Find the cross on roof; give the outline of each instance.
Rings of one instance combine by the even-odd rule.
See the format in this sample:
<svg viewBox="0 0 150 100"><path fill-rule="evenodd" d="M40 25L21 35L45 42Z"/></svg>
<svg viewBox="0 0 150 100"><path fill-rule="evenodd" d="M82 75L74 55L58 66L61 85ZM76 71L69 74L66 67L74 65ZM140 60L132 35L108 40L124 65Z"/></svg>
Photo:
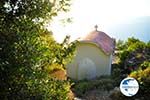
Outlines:
<svg viewBox="0 0 150 100"><path fill-rule="evenodd" d="M94 26L96 31L97 31L98 27L98 25L96 25Z"/></svg>

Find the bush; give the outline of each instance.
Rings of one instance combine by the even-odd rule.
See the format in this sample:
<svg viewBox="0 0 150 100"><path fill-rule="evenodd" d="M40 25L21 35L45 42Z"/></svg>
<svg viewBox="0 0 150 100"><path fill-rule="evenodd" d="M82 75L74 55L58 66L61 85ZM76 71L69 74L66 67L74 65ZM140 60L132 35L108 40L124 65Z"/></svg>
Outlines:
<svg viewBox="0 0 150 100"><path fill-rule="evenodd" d="M142 69L136 70L138 71L134 71L128 76L135 78L137 81L138 79L139 85L140 87L138 92L135 96L131 97L127 97L123 95L120 91L116 90L111 91L110 97L114 100L149 100L150 94L150 90L149 92L150 88L150 67L147 67L147 68L143 70Z"/></svg>
<svg viewBox="0 0 150 100"><path fill-rule="evenodd" d="M147 68L148 67L150 67L150 62L148 61L144 61L140 66L141 69L143 70Z"/></svg>
<svg viewBox="0 0 150 100"><path fill-rule="evenodd" d="M77 96L81 96L79 97L83 96L83 93L84 95L87 91L96 89L100 90L104 90L108 91L114 88L114 81L110 78L112 77L104 76L102 77L100 77L94 80L84 80L76 82L74 86L73 85L73 90Z"/></svg>
<svg viewBox="0 0 150 100"><path fill-rule="evenodd" d="M118 56L120 59L119 65L121 70L121 72L123 76L127 76L129 74L133 71L138 69L139 68L144 68L142 69L146 68L143 66L147 66L148 62L142 63L145 61L149 61L150 58L149 53L149 43L147 43L147 44L142 41L139 40L134 38L134 37L130 38L127 38L129 39L125 42L123 43L122 41L122 46L124 45L125 48L118 52L119 53ZM143 64L143 65L140 64L144 63Z"/></svg>
<svg viewBox="0 0 150 100"><path fill-rule="evenodd" d="M114 82L114 86L119 86L122 76L121 78L121 68L119 64L112 64L112 72L111 77Z"/></svg>
<svg viewBox="0 0 150 100"><path fill-rule="evenodd" d="M138 80L140 87L140 94L150 94L150 90L149 92L150 88L150 67L147 67L147 68L143 70L141 69L138 70L131 73L129 76L132 77L136 78Z"/></svg>
<svg viewBox="0 0 150 100"><path fill-rule="evenodd" d="M147 44L139 40L132 37L133 38L128 38L128 41L127 41L123 44L123 41L122 43L122 47L124 44L124 46L125 48L121 51L119 53L120 63L118 65L120 69L120 70L118 68L118 71L122 71L121 72L122 79L123 78L129 76L134 78L138 80L140 87L140 89L138 93L134 96L130 98L123 96L119 91L115 92L114 91L115 95L110 95L115 98L112 99L121 100L136 100L134 99L143 100L149 100L150 88L150 64L149 60L150 58L149 54L150 46L150 42L147 43ZM117 76L115 71L114 69L114 76ZM117 71L117 69L116 70Z"/></svg>

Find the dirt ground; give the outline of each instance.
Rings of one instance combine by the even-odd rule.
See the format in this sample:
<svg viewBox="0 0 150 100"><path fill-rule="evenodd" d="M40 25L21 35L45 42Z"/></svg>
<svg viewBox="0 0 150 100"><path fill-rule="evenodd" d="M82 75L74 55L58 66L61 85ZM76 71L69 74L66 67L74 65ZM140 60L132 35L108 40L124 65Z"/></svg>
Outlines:
<svg viewBox="0 0 150 100"><path fill-rule="evenodd" d="M110 97L110 93L112 92L106 91L95 90L97 89L93 90L91 90L86 92L83 96L84 97L75 97L74 100L112 100Z"/></svg>
<svg viewBox="0 0 150 100"><path fill-rule="evenodd" d="M109 92L107 91L103 91L93 90L91 91L87 91L89 92L85 93L83 99L88 100L111 100L109 97Z"/></svg>

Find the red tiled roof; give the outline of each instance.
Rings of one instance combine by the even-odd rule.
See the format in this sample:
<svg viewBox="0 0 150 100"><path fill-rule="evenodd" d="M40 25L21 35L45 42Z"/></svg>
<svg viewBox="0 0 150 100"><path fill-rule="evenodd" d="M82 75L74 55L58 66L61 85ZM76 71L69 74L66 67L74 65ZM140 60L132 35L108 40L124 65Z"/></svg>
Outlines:
<svg viewBox="0 0 150 100"><path fill-rule="evenodd" d="M101 31L98 31L97 30L90 32L86 37L82 38L81 38L80 42L87 42L91 43L89 42L95 43L98 47L102 49L102 51L108 55L112 53L114 50L115 44L115 40L107 35L107 34Z"/></svg>

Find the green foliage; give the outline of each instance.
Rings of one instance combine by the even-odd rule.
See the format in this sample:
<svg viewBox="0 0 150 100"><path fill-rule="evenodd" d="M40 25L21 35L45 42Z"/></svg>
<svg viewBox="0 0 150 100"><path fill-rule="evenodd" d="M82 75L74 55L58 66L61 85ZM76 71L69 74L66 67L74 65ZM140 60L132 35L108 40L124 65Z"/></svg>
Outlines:
<svg viewBox="0 0 150 100"><path fill-rule="evenodd" d="M128 51L134 51L138 49L139 50L144 49L146 46L147 45L143 42L138 41L136 42L135 42L129 45L131 46L128 47Z"/></svg>
<svg viewBox="0 0 150 100"><path fill-rule="evenodd" d="M44 41L44 44L48 46L46 47L50 50L49 51L46 55L48 57L50 57L48 63L45 63L45 66L49 66L50 64L54 65L52 64L57 64L63 67L64 68L66 67L64 66L68 63L66 62L70 62L74 54L76 46L76 41L69 43L70 37L71 36L66 36L66 37L62 43L60 44L51 39L52 37L49 36L49 34L43 34L45 35L41 34L43 35L41 36Z"/></svg>
<svg viewBox="0 0 150 100"><path fill-rule="evenodd" d="M128 46L129 46L137 42L140 42L140 40L133 37L130 38L129 37L126 43Z"/></svg>
<svg viewBox="0 0 150 100"><path fill-rule="evenodd" d="M81 82L83 83L76 84L74 88L74 92L75 92L77 96L83 96L83 95L87 90L91 89L91 88L87 82Z"/></svg>
<svg viewBox="0 0 150 100"><path fill-rule="evenodd" d="M149 89L150 91L150 67L147 67L147 68L143 70L141 69L138 70L133 72L128 76L136 78L139 82L140 86L141 91L140 89L141 92L139 93L146 94L144 93L148 94L147 93L149 94L150 93Z"/></svg>
<svg viewBox="0 0 150 100"><path fill-rule="evenodd" d="M67 63L68 62L70 62L73 57L73 56L75 52L76 45L76 41L69 43L70 39L70 36L66 36L63 42L62 43L57 46L59 46L58 49L59 49L58 52L55 53L56 57L55 55L56 59L56 63L61 64L64 68L65 66Z"/></svg>
<svg viewBox="0 0 150 100"><path fill-rule="evenodd" d="M148 68L146 67L150 67L150 61L144 61L140 66L140 67L142 70Z"/></svg>
<svg viewBox="0 0 150 100"><path fill-rule="evenodd" d="M147 44L147 47L150 48L150 40Z"/></svg>
<svg viewBox="0 0 150 100"><path fill-rule="evenodd" d="M119 56L121 63L125 61L125 59L129 58L128 57L130 52L126 50L124 50L120 52L119 55Z"/></svg>
<svg viewBox="0 0 150 100"><path fill-rule="evenodd" d="M84 93L90 90L98 89L99 90L104 90L108 91L114 88L114 83L113 85L114 81L110 78L112 77L103 76L103 77L98 78L95 80L85 80L79 81L76 83L75 84L73 88L73 90L77 95L78 96L83 96Z"/></svg>
<svg viewBox="0 0 150 100"><path fill-rule="evenodd" d="M120 40L118 40L116 44L117 49L119 50L123 50L125 47L124 41Z"/></svg>
<svg viewBox="0 0 150 100"><path fill-rule="evenodd" d="M52 100L68 100L68 94L70 90L70 83L67 81L63 81L51 79L51 80L46 83L41 85L40 83L39 86L40 84L39 88L43 88L41 92L40 90L40 93L42 97L42 99L47 100L47 99ZM43 86L46 85L48 86Z"/></svg>
<svg viewBox="0 0 150 100"><path fill-rule="evenodd" d="M110 96L112 99L117 100L133 100L137 99L142 100L148 100L149 94L150 94L149 90L150 84L150 66L149 68L150 61L149 63L150 57L150 50L149 45L150 43L145 43L133 37L132 38L128 38L128 40L124 42L122 41L117 41L119 42L117 46L118 50L117 55L120 60L120 62L116 64L113 64L112 77L112 79L114 79L116 85L114 86L119 86L120 82L123 78L128 76L136 78L138 80L140 88L139 92L135 96L131 97L130 98L123 95L122 94L121 92L117 90L113 90ZM116 83L117 81L117 85Z"/></svg>
<svg viewBox="0 0 150 100"><path fill-rule="evenodd" d="M115 90L115 89L110 92L110 98L112 98L114 100L137 100L135 99L144 100L149 100L150 93L149 89L150 91L150 67L147 66L148 64L147 60L146 62L145 62L142 64L141 65L142 67L143 65L148 67L144 67L146 68L144 69L139 68L138 70L131 72L128 76L135 78L138 82L139 84L139 90L137 94L135 96L131 97L127 97L123 95L120 91L121 90ZM120 79L120 81L119 84L121 81ZM114 77L113 79L115 79Z"/></svg>
<svg viewBox="0 0 150 100"><path fill-rule="evenodd" d="M119 86L120 84L121 79L122 81L121 76L121 72L120 65L118 64L112 64L112 69L111 78L112 78L114 82L114 86Z"/></svg>
<svg viewBox="0 0 150 100"><path fill-rule="evenodd" d="M119 50L117 56L118 54L118 57L120 60L119 64L120 66L121 71L124 72L121 74L128 74L132 71L138 69L139 66L140 68L140 64L141 64L145 61L149 61L150 58L149 53L149 43L145 43L139 40L140 39L135 39L133 36L132 38L128 38L128 40L124 42L120 42L118 41L119 43L117 44L121 44L121 47L117 47L119 48L123 48L121 49L117 49Z"/></svg>
<svg viewBox="0 0 150 100"><path fill-rule="evenodd" d="M124 50L131 52L132 52L138 49L144 49L146 46L146 44L138 39L137 39L133 37L129 38L128 39L128 40L124 42L125 41L119 40L118 40L116 44L117 44L118 51L119 50L123 50L126 51Z"/></svg>
<svg viewBox="0 0 150 100"><path fill-rule="evenodd" d="M1 81L0 88L0 99L22 100L31 99L41 100L42 99L59 100L63 100L67 99L67 94L69 86L70 86L68 82L55 80L50 79L48 72L45 68L46 66L50 66L56 62L58 62L65 65L64 60L68 59L72 53L67 53L65 57L61 55L64 51L71 47L70 46L66 49L62 49L62 45L56 43L52 37L51 33L47 31L44 27L46 23L51 21L53 17L57 16L59 12L63 11L65 12L69 10L70 0L54 0L54 2L50 2L49 0L2 0L0 3L0 83Z"/></svg>
<svg viewBox="0 0 150 100"><path fill-rule="evenodd" d="M62 68L64 67L59 64L55 63L54 64L47 66L45 66L45 69L49 72L53 72L57 70L65 70Z"/></svg>

